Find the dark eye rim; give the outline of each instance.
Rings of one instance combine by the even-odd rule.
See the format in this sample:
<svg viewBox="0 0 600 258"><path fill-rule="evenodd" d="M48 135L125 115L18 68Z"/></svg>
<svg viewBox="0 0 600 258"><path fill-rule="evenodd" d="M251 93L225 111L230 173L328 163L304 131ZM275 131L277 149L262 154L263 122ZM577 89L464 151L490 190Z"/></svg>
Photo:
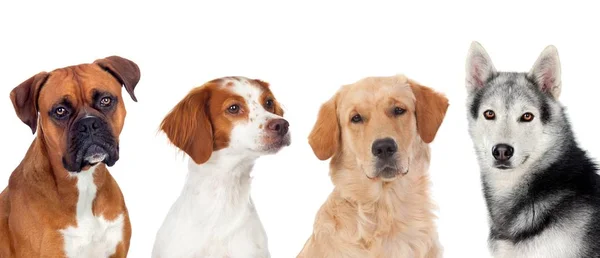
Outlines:
<svg viewBox="0 0 600 258"><path fill-rule="evenodd" d="M493 110L489 110L489 109L485 111L484 110L483 115L486 120L494 120L496 116L495 117L495 112ZM491 112L491 116L489 118L487 115L488 112Z"/></svg>
<svg viewBox="0 0 600 258"><path fill-rule="evenodd" d="M525 113L520 117L519 121L522 122L530 122L534 120L535 116L535 114L534 116L531 112L527 112ZM530 114L531 118L527 120L526 118L525 120L525 116Z"/></svg>
<svg viewBox="0 0 600 258"><path fill-rule="evenodd" d="M406 111L406 109L399 107L395 107L393 111L394 115L399 116L405 113Z"/></svg>
<svg viewBox="0 0 600 258"><path fill-rule="evenodd" d="M269 108L273 108L275 104L274 100L270 98L269 98L265 100L265 107Z"/></svg>
<svg viewBox="0 0 600 258"><path fill-rule="evenodd" d="M62 106L58 106L51 110L52 115L55 119L62 120L66 118L70 115L70 112L66 107ZM57 111L61 109L65 110L63 114L58 114Z"/></svg>
<svg viewBox="0 0 600 258"><path fill-rule="evenodd" d="M233 114L238 114L240 112L241 108L239 104L233 104L229 106L228 105L227 111L228 113Z"/></svg>
<svg viewBox="0 0 600 258"><path fill-rule="evenodd" d="M351 117L350 121L355 124L362 123L363 121L363 119L361 115L360 114L356 114Z"/></svg>

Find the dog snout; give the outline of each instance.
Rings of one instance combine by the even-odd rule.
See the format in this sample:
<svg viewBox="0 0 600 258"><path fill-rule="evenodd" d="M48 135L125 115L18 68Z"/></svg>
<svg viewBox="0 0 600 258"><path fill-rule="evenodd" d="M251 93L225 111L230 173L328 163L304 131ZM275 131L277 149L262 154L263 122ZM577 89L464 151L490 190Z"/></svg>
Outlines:
<svg viewBox="0 0 600 258"><path fill-rule="evenodd" d="M511 146L507 144L498 144L492 147L492 154L495 159L503 162L507 161L513 156L514 152L514 148Z"/></svg>
<svg viewBox="0 0 600 258"><path fill-rule="evenodd" d="M392 156L397 152L397 148L398 148L396 143L393 139L389 138L385 138L383 139L379 139L375 141L372 145L372 154L378 158L383 159L384 159L388 158Z"/></svg>
<svg viewBox="0 0 600 258"><path fill-rule="evenodd" d="M284 119L272 119L267 125L267 129L271 132L276 134L280 136L284 136L287 134L289 127L289 122Z"/></svg>
<svg viewBox="0 0 600 258"><path fill-rule="evenodd" d="M98 131L102 126L102 122L100 118L89 116L91 117L85 117L78 121L77 126L77 130L82 133L94 133Z"/></svg>

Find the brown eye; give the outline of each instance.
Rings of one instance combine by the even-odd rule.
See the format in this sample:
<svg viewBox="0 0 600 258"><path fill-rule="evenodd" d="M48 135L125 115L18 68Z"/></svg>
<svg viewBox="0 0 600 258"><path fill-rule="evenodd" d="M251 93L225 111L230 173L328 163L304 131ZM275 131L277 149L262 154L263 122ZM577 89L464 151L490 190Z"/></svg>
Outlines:
<svg viewBox="0 0 600 258"><path fill-rule="evenodd" d="M68 111L63 107L58 107L54 109L53 113L55 118L59 119L63 119L68 116Z"/></svg>
<svg viewBox="0 0 600 258"><path fill-rule="evenodd" d="M526 113L525 113L521 116L520 121L523 122L531 122L533 120L534 116L532 113L528 112Z"/></svg>
<svg viewBox="0 0 600 258"><path fill-rule="evenodd" d="M490 120L491 120L495 119L495 115L494 111L490 110L486 110L484 113L484 115L485 119Z"/></svg>
<svg viewBox="0 0 600 258"><path fill-rule="evenodd" d="M100 106L103 107L107 107L111 105L112 103L112 99L109 97L105 97L100 100Z"/></svg>
<svg viewBox="0 0 600 258"><path fill-rule="evenodd" d="M394 114L398 116L403 114L406 110L399 107L395 107L394 112Z"/></svg>
<svg viewBox="0 0 600 258"><path fill-rule="evenodd" d="M361 123L363 121L362 117L358 114L356 115L355 115L351 118L351 122L354 123Z"/></svg>
<svg viewBox="0 0 600 258"><path fill-rule="evenodd" d="M239 105L235 104L230 106L229 106L227 110L228 112L232 114L236 114L239 113L240 109Z"/></svg>
<svg viewBox="0 0 600 258"><path fill-rule="evenodd" d="M268 109L272 109L274 105L274 101L270 99L269 99L265 101L265 107Z"/></svg>

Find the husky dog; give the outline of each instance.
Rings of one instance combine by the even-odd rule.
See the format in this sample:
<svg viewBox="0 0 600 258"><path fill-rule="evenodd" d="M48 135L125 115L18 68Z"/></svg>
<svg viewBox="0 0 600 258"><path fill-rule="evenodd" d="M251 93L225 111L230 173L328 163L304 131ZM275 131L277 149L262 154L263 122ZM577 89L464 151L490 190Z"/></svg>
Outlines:
<svg viewBox="0 0 600 258"><path fill-rule="evenodd" d="M466 64L466 78L469 130L480 165L483 190L487 205L490 225L489 248L494 257L527 258L541 258L600 257L600 177L597 173L597 166L577 144L562 105L558 101L561 90L560 65L557 49L552 45L545 48L529 72L496 72L489 56L479 43L473 42L470 48Z"/></svg>

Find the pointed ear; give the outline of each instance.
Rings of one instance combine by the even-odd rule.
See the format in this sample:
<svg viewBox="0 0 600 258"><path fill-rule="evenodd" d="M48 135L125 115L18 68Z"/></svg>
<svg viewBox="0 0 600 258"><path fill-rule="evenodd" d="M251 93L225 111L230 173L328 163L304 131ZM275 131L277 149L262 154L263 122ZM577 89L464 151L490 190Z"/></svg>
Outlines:
<svg viewBox="0 0 600 258"><path fill-rule="evenodd" d="M164 119L161 124L161 129L173 144L190 156L193 161L198 164L204 164L210 157L213 150L213 136L212 125L209 116L208 103L210 90L204 87L194 89L176 105Z"/></svg>
<svg viewBox="0 0 600 258"><path fill-rule="evenodd" d="M40 72L25 81L13 89L10 94L10 98L17 115L20 119L20 120L31 128L33 134L35 134L37 128L38 116L37 98L40 90L44 83L47 81L49 74L45 72Z"/></svg>
<svg viewBox="0 0 600 258"><path fill-rule="evenodd" d="M309 143L315 155L321 160L326 160L330 158L338 151L340 139L340 127L337 115L336 100L337 94L321 106L317 120L309 136Z"/></svg>
<svg viewBox="0 0 600 258"><path fill-rule="evenodd" d="M99 65L103 69L110 73L112 75L124 86L126 90L134 101L137 102L137 99L134 93L135 88L140 79L140 70L136 63L124 58L117 56L111 56L105 58L94 61L94 63Z"/></svg>
<svg viewBox="0 0 600 258"><path fill-rule="evenodd" d="M561 91L561 71L560 62L557 49L551 45L544 49L531 69L528 75L531 78L538 84L539 88L542 92L551 94L555 100L559 98Z"/></svg>
<svg viewBox="0 0 600 258"><path fill-rule="evenodd" d="M430 88L418 84L409 80L409 83L415 97L415 101L416 111L415 109L417 124L417 130L422 140L426 143L431 143L434 139L439 128L444 118L449 105L447 98L441 94L436 92Z"/></svg>
<svg viewBox="0 0 600 258"><path fill-rule="evenodd" d="M484 87L487 80L493 76L496 72L490 57L482 46L477 42L473 41L470 47L468 55L466 62L466 86L469 93L472 93Z"/></svg>

